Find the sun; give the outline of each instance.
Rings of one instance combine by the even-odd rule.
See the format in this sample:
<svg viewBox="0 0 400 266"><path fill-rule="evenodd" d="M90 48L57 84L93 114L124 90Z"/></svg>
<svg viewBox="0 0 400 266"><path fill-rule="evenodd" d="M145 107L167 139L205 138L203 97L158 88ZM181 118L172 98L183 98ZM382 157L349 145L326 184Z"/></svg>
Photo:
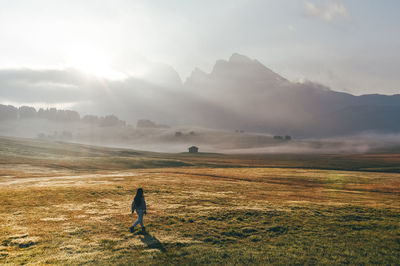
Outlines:
<svg viewBox="0 0 400 266"><path fill-rule="evenodd" d="M126 76L124 74L116 70L111 67L111 60L107 53L101 50L94 46L82 45L77 46L71 46L67 54L65 61L68 67L76 68L84 72L89 75L93 75L97 77L100 77L108 79L122 79Z"/></svg>

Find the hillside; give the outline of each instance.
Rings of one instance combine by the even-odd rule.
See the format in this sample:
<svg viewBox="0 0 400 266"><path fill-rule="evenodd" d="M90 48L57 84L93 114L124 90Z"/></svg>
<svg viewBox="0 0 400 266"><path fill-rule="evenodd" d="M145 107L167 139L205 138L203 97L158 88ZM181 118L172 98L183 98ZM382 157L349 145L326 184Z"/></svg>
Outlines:
<svg viewBox="0 0 400 266"><path fill-rule="evenodd" d="M0 138L0 240L0 264L49 264L88 265L119 264L161 265L180 264L190 265L219 264L314 264L319 261L328 264L397 264L399 255L398 245L399 204L399 154L327 155L232 155L201 153L164 154L30 139ZM137 214L131 214L130 205L138 187L143 187L148 209L144 219L147 230L130 233L129 229Z"/></svg>
<svg viewBox="0 0 400 266"><path fill-rule="evenodd" d="M0 165L6 166L15 165L34 167L43 167L55 170L67 169L75 172L86 171L119 170L166 167L221 167L225 168L240 167L256 167L269 168L280 167L287 168L320 169L383 172L400 172L400 146L377 150L374 153L362 153L356 154L346 153L338 154L302 153L298 151L294 152L264 154L260 153L252 154L247 153L237 154L207 153L190 154L186 152L180 153L160 153L120 148L112 148L55 141L47 141L43 140L0 137Z"/></svg>

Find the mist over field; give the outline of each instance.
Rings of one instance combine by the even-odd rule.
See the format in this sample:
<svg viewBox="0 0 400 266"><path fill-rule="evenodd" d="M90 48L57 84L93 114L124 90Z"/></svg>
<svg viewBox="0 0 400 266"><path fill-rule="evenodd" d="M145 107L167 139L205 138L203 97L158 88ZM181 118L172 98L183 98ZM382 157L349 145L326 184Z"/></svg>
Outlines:
<svg viewBox="0 0 400 266"><path fill-rule="evenodd" d="M112 147L127 148L160 152L186 152L191 145L199 146L201 152L234 153L267 153L271 154L278 153L292 153L296 154L309 153L361 153L381 151L396 150L400 148L399 134L378 134L366 133L349 136L325 138L294 138L289 135L276 135L261 133L247 132L243 130L229 130L213 129L196 126L169 126L155 123L149 120L139 120L136 125L130 125L114 116L97 117L91 114L80 118L78 112L68 111L73 115L65 117L66 111L51 109L56 116L50 117L43 116L40 111L34 117L3 120L0 126L0 133L4 136L40 139L50 141L62 141ZM20 112L27 108L19 108Z"/></svg>
<svg viewBox="0 0 400 266"><path fill-rule="evenodd" d="M27 106L17 107L2 105L0 111L0 133L8 136L33 137L107 145L113 145L158 151L180 152L192 145L201 145L204 152L248 152L283 153L320 152L324 153L347 152L365 152L381 147L396 145L400 140L394 136L400 134L400 95L387 96L378 94L355 96L351 94L335 91L323 85L308 81L291 82L263 65L259 61L234 53L228 60L218 60L209 74L196 68L183 83L177 72L170 67L161 65L153 66L146 77L138 78L131 77L120 80L110 80L84 74L75 69L57 70L0 70L0 89L10 102L25 102ZM60 108L33 108L41 99ZM290 141L281 141L273 136L290 136ZM80 112L63 110L63 105ZM150 124L140 125L139 121L149 121ZM103 121L107 116L111 125Z"/></svg>

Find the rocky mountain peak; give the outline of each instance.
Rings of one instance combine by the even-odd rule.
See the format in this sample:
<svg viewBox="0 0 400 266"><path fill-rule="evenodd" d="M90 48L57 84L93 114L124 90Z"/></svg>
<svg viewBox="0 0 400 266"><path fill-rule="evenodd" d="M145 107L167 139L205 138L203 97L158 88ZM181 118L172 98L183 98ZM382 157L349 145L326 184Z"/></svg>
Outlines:
<svg viewBox="0 0 400 266"><path fill-rule="evenodd" d="M241 63L253 63L256 61L254 60L253 60L248 57L237 53L233 53L229 59L229 62L234 63L234 62Z"/></svg>

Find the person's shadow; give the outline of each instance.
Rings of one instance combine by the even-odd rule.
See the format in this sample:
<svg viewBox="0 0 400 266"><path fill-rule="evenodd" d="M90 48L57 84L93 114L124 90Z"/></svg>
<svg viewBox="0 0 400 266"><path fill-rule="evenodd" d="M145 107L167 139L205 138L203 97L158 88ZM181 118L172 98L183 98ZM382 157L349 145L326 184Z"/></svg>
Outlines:
<svg viewBox="0 0 400 266"><path fill-rule="evenodd" d="M157 238L146 231L145 231L142 233L143 237L139 237L139 238L143 243L147 245L148 248L151 248L160 250L161 252L165 252L166 250L163 245Z"/></svg>

